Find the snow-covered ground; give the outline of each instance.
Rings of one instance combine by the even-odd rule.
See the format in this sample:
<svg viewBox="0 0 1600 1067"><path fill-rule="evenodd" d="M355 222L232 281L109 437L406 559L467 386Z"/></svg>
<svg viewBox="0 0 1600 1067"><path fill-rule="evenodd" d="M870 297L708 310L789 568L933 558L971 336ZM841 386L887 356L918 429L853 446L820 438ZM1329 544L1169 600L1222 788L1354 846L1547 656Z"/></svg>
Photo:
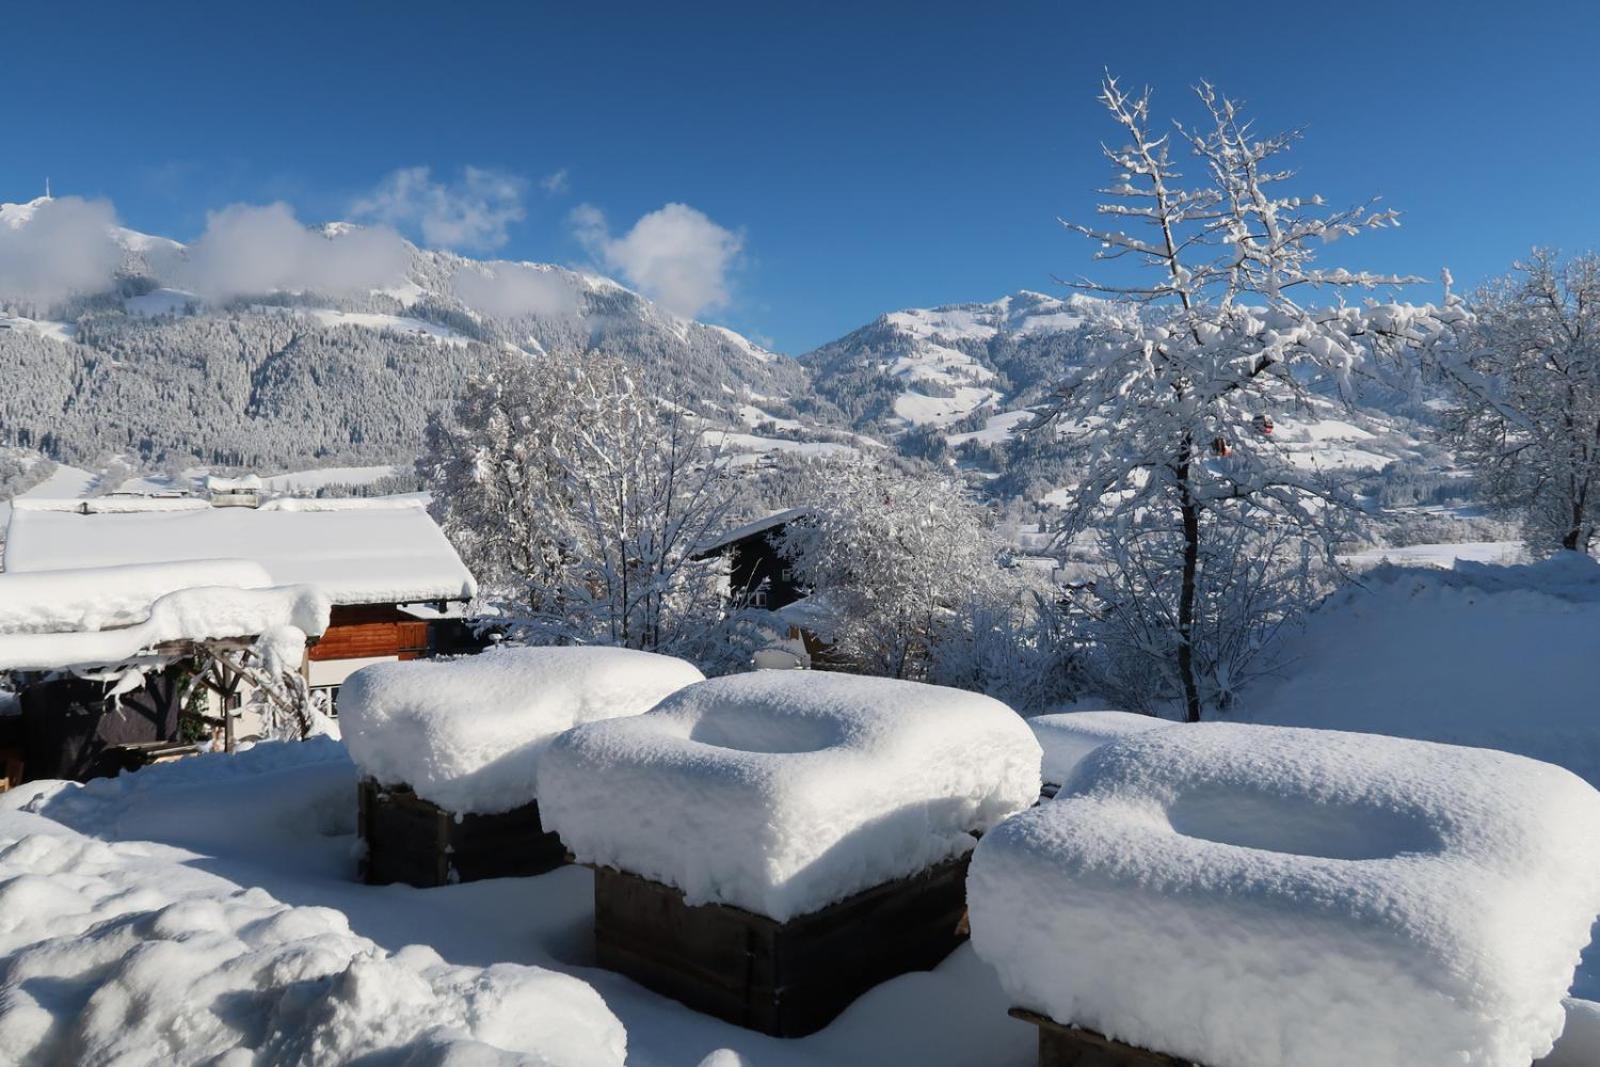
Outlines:
<svg viewBox="0 0 1600 1067"><path fill-rule="evenodd" d="M1008 1003L992 971L963 946L932 972L905 975L872 989L822 1032L800 1040L773 1039L695 1013L592 964L592 876L584 867L565 867L536 878L495 880L423 890L401 886L369 887L356 881L355 799L357 772L340 743L322 739L304 744L264 744L238 756L203 756L84 786L46 783L0 795L0 855L15 841L39 832L85 834L111 846L121 871L117 908L149 925L173 899L188 895L227 900L243 887L257 887L277 903L318 910L302 918L311 934L333 930L344 953L343 921L354 937L375 943L368 951L394 955L410 944L425 943L448 965L477 968L508 964L553 970L588 982L627 1030L628 1063L634 1067L693 1067L721 1048L735 1051L712 1063L791 1067L912 1062L936 1065L1032 1065L1035 1053L1033 1028L1006 1017ZM92 844L85 860L66 855L19 886L0 864L0 895L14 893L0 909L0 976L15 944L55 932L53 899L78 907L63 890L104 876L107 860ZM535 981L501 1039L528 1035L571 1011L586 1033L601 1030L601 1019L575 996L561 1009ZM362 1020L414 1009L391 994L395 979L379 977L370 990L374 1007ZM66 1025L77 1018L82 993L43 1005ZM101 949L86 943L61 947L87 963ZM434 993L429 1010L444 1016L456 1002ZM491 1028L479 1028L476 1039L505 1047ZM258 893L254 906L272 910Z"/></svg>

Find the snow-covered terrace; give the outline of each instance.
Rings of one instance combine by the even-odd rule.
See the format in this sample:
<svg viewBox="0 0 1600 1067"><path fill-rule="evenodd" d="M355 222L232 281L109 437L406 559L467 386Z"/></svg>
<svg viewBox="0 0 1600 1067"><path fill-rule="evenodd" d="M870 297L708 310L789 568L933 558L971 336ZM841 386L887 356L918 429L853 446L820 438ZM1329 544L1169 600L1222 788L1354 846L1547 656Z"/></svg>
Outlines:
<svg viewBox="0 0 1600 1067"><path fill-rule="evenodd" d="M278 499L253 507L216 508L201 499L113 498L90 500L17 499L8 525L4 564L8 573L215 560L246 560L261 566L271 586L312 586L336 605L382 604L469 599L477 590L472 576L418 498L384 498L349 500Z"/></svg>

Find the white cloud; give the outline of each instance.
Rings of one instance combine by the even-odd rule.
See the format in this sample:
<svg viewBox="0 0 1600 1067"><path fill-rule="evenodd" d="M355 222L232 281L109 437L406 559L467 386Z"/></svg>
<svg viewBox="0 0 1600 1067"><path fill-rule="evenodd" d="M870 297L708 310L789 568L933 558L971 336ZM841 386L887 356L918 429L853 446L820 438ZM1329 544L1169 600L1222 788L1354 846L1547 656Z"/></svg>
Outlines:
<svg viewBox="0 0 1600 1067"><path fill-rule="evenodd" d="M592 205L582 204L571 213L570 220L577 238L609 270L620 272L628 282L668 309L691 318L705 310L726 306L730 299L729 276L743 247L743 234L723 228L698 210L680 203L671 203L640 218L626 234L613 238L602 212Z"/></svg>
<svg viewBox="0 0 1600 1067"><path fill-rule="evenodd" d="M428 166L399 169L388 176L371 195L353 204L352 217L372 220L419 233L424 243L432 247L481 251L502 247L508 241L508 228L525 217L523 201L527 183L521 177L494 170L467 166L458 180L448 183L434 180Z"/></svg>
<svg viewBox="0 0 1600 1067"><path fill-rule="evenodd" d="M553 196L565 194L570 191L570 184L569 173L566 168L562 168L544 177L539 183L542 189L549 195Z"/></svg>
<svg viewBox="0 0 1600 1067"><path fill-rule="evenodd" d="M453 275L452 284L457 296L472 309L494 318L514 318L526 315L550 316L569 313L577 309L577 293L557 272L517 263L497 262L463 267Z"/></svg>
<svg viewBox="0 0 1600 1067"><path fill-rule="evenodd" d="M38 305L40 311L75 293L100 291L110 287L123 253L113 234L117 219L113 206L104 200L89 201L71 196L11 207L0 221L0 300Z"/></svg>
<svg viewBox="0 0 1600 1067"><path fill-rule="evenodd" d="M189 246L187 258L172 264L168 281L212 299L277 291L356 292L391 286L404 280L410 256L402 237L386 227L333 229L317 232L304 227L285 203L260 206L236 204L208 214L206 232Z"/></svg>

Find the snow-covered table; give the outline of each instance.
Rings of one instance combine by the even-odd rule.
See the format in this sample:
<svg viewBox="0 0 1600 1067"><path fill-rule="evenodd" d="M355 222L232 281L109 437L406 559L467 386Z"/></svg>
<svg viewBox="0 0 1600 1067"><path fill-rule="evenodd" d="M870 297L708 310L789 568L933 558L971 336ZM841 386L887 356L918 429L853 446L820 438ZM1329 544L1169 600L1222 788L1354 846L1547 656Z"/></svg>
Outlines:
<svg viewBox="0 0 1600 1067"><path fill-rule="evenodd" d="M1563 1027L1562 1001L1600 905L1600 793L1565 770L1509 754L1360 734L1209 723L1151 732L1102 747L1079 767L1061 796L998 827L978 845L968 880L974 948L996 969L1013 1003L1050 1020L1214 1067L1327 1067L1360 1063L1525 1066L1548 1051Z"/></svg>
<svg viewBox="0 0 1600 1067"><path fill-rule="evenodd" d="M579 861L596 866L596 927L600 961L701 1010L769 1032L793 1036L819 1028L865 989L896 973L931 966L958 944L965 861L977 834L1036 801L1041 750L1023 720L1003 704L981 695L935 686L818 672L759 672L712 680L681 690L646 715L580 726L555 740L539 761L542 812Z"/></svg>
<svg viewBox="0 0 1600 1067"><path fill-rule="evenodd" d="M501 648L461 659L384 663L362 669L346 680L339 697L340 721L349 751L362 772L360 827L365 848L362 876L371 883L402 881L417 885L539 873L564 862L565 845L543 825L539 805L538 756L554 737L577 724L643 713L668 694L704 678L694 666L672 657L615 648Z"/></svg>

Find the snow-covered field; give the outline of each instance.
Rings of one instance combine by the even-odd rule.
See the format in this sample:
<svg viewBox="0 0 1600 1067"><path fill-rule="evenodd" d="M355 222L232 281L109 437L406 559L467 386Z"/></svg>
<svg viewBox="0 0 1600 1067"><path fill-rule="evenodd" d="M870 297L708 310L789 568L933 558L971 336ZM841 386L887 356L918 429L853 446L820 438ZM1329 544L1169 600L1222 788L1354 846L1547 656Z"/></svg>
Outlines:
<svg viewBox="0 0 1600 1067"><path fill-rule="evenodd" d="M1004 862L996 907L973 921L1001 972L964 946L931 972L902 976L871 990L821 1033L796 1041L770 1038L700 1015L592 964L592 878L586 868L422 890L357 882L356 767L342 742L322 739L193 758L86 785L34 783L0 796L0 1062L184 1062L247 1047L264 1063L342 1063L369 1052L416 1057L407 1062L478 1062L503 1052L544 1064L612 1064L662 1065L1032 1064L1034 1031L1005 1013L1019 998L1052 1007L1068 988L1054 969L1097 946L1141 989L1154 981L1112 950L1158 914L1188 915L1166 891L1146 900L1126 891L1016 887L1019 853ZM1297 732L1263 765L1254 743L1207 754L1178 726L1153 731L1104 711L1034 723L1072 798L1102 779L1106 816L1064 832L1050 806L1002 823L989 853L1039 843L1078 880L1133 864L1142 846L1181 839L1222 881L1248 888L1273 871L1279 888L1195 907L1234 924L1161 922L1163 929L1221 932L1252 980L1286 992L1254 1028L1190 1027L1195 1049L1251 1049L1221 1063L1274 1063L1270 1049L1309 1010L1325 1038L1339 1030L1329 1004L1367 1005L1349 1016L1420 1049L1475 1039L1537 1048L1559 1022L1551 1007L1582 932L1588 891L1564 865L1582 849L1550 838L1557 828L1587 841L1592 792L1514 758L1453 748L1445 760L1377 738ZM1242 720L1397 734L1522 751L1600 781L1600 754L1585 716L1598 686L1592 636L1600 630L1600 563L1568 556L1529 566L1379 567L1315 613L1285 677L1232 714ZM829 675L728 678L658 714L666 732L599 724L577 731L603 760L571 763L568 787L605 839L648 836L657 807L708 802L732 826L757 804L659 788L617 788L596 769L625 752L660 761L677 729L714 746L723 782L764 774L793 794L812 762L861 785L863 726L835 694L793 703L797 718L736 716L709 698L726 687L820 685ZM1376 842L1391 851L1365 863L1398 884L1433 863L1447 887L1519 856L1479 897L1508 903L1505 913L1442 908L1401 892L1418 952L1360 941L1386 911L1347 851ZM1266 783L1281 793L1329 788L1360 816L1351 825L1289 817L1246 794ZM1567 1001L1565 1037L1545 1067L1600 1063L1600 1003ZM1477 1015L1440 1011L1417 1033L1397 1004L1467 980ZM1036 914L1039 924L1094 922L1071 937L1024 932L1012 948L995 916ZM1130 1012L1126 997L1094 1002L1122 1027L1190 1026L1179 1016ZM1316 922L1273 920L1283 900L1317 901L1322 884L1345 886ZM682 860L726 862L733 830L673 843ZM1553 936L1533 965L1542 994L1525 1002L1523 960L1534 914ZM927 744L883 757L921 786ZM1600 998L1600 956L1579 968L1572 994ZM1505 957L1494 966L1470 952L1455 964L1456 941L1479 938ZM1489 836L1463 838L1449 811L1468 811ZM1345 972L1373 975L1371 983L1317 994ZM1070 860L1054 852L1072 842L1104 851ZM1119 744L1119 759L1085 758L1102 741ZM933 795L975 797L976 783L957 784ZM1208 774L1223 794L1198 795L1192 785ZM1210 1003L1226 1001L1231 981L1216 978ZM1300 975L1279 950L1319 965ZM1544 874L1531 889L1523 868L1536 860ZM1328 762L1338 737L1350 757ZM489 764L512 751L480 751Z"/></svg>
<svg viewBox="0 0 1600 1067"><path fill-rule="evenodd" d="M192 996L154 999L138 1034L153 1042L182 1009L205 1015L203 990L225 994L253 974L266 991L236 999L234 1041L267 1034L271 1023L330 1019L340 1024L328 1039L372 1026L399 1044L420 1039L424 1021L452 1026L456 1036L510 1049L595 1035L590 1058L552 1059L557 1064L607 1064L605 1017L587 999L540 972L516 972L498 979L519 989L514 1002L472 971L442 976L431 953L401 950L423 943L446 964L463 968L538 967L587 982L627 1030L627 1062L635 1067L693 1067L723 1048L715 1067L893 1063L1028 1065L1034 1061L1033 1029L1006 1016L1007 1002L992 971L964 946L932 972L903 976L871 990L824 1031L800 1040L770 1038L700 1015L591 965L592 875L582 867L566 867L536 878L495 880L424 890L356 882L355 799L357 772L340 743L324 739L302 744L265 744L238 756L204 756L81 787L51 783L0 794L0 975L17 945L42 937L63 936L45 955L54 973L80 975L78 982L43 981L34 995L0 1000L0 1049L15 1050L24 1034L41 1041L53 1023L114 1043L126 1018L82 1010L87 985L105 974L107 1008L122 1002L141 980L158 989L155 975L134 970L141 955L174 960L169 988ZM163 913L180 899L205 901L205 940ZM332 1044L327 1058L296 1061L271 1052L260 1062L344 1062ZM295 909L282 918L251 927L242 916L275 915L278 903ZM400 969L435 967L424 989ZM25 843L40 834L67 840L62 846ZM77 936L105 918L118 921L90 936ZM130 1062L175 1062L157 1053ZM147 941L179 942L157 952ZM283 979L267 965L285 960ZM350 968L356 956L377 964Z"/></svg>

